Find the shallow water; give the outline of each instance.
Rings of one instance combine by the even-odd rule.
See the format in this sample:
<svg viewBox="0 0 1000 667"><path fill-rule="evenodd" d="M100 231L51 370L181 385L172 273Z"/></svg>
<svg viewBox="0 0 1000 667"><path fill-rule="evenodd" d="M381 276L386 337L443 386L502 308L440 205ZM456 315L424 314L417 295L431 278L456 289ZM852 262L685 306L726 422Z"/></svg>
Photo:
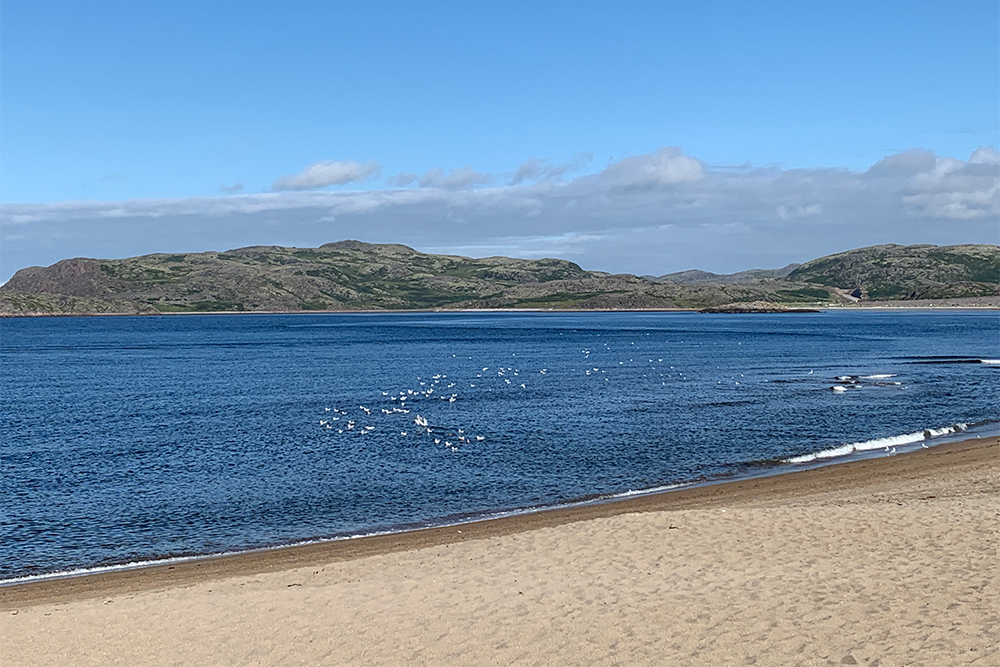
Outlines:
<svg viewBox="0 0 1000 667"><path fill-rule="evenodd" d="M922 440L924 429L1000 421L998 312L875 312L837 311L794 315L706 315L691 313L501 313L230 315L9 319L0 321L1 579L175 555L211 553L442 522L480 513L554 504L575 499L737 474L792 458L890 446L857 444L892 436L900 446Z"/></svg>

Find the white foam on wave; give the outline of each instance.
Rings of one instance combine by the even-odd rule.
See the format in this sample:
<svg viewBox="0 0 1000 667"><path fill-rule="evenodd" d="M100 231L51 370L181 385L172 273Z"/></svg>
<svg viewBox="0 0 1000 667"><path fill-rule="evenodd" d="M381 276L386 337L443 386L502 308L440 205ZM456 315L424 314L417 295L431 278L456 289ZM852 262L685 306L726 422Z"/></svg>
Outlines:
<svg viewBox="0 0 1000 667"><path fill-rule="evenodd" d="M876 439L854 444L853 447L855 451L869 451L902 445L910 444L923 441L926 437L924 431Z"/></svg>
<svg viewBox="0 0 1000 667"><path fill-rule="evenodd" d="M695 482L688 482L684 483L678 483L643 489L631 490L608 495L602 498L606 500L612 500L637 496L651 495L668 491L675 490L693 485Z"/></svg>
<svg viewBox="0 0 1000 667"><path fill-rule="evenodd" d="M980 363L984 364L993 365L1000 365L1000 359L979 359Z"/></svg>
<svg viewBox="0 0 1000 667"><path fill-rule="evenodd" d="M861 376L862 379L885 379L889 378L896 377L896 374L873 374L871 375Z"/></svg>
<svg viewBox="0 0 1000 667"><path fill-rule="evenodd" d="M832 448L789 458L782 461L783 463L800 464L849 455L853 453L886 449L921 442L925 440L959 432L967 430L968 425L964 423L958 423L953 425L935 429L931 428L916 432L855 443L849 443Z"/></svg>
<svg viewBox="0 0 1000 667"><path fill-rule="evenodd" d="M926 429L924 432L928 438L937 437L942 435L946 435L967 430L969 425L964 423L959 423L954 425L945 427L938 429Z"/></svg>

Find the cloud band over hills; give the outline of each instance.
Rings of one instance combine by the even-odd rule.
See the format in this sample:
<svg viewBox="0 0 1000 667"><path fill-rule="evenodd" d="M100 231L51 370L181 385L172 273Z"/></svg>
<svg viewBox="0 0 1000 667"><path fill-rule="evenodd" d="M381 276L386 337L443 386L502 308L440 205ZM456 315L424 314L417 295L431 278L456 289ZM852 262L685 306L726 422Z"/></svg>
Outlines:
<svg viewBox="0 0 1000 667"><path fill-rule="evenodd" d="M389 189L331 191L317 188L366 181L381 172L378 162L319 162L294 175L277 179L270 193L172 199L3 205L0 220L0 279L6 280L16 269L74 256L121 257L154 252L188 252L262 244L313 246L343 238L405 243L425 251L475 255L554 256L572 260L589 269L656 274L695 267L722 272L783 264L848 248L879 243L998 243L1000 211L1000 152L980 147L966 161L916 149L890 155L863 172L832 168L712 167L676 148L662 148L648 154L627 157L595 173L565 178L591 160L586 153L563 165L532 158L511 174L484 174L468 166L449 171L434 168L423 175L402 174L391 179Z"/></svg>

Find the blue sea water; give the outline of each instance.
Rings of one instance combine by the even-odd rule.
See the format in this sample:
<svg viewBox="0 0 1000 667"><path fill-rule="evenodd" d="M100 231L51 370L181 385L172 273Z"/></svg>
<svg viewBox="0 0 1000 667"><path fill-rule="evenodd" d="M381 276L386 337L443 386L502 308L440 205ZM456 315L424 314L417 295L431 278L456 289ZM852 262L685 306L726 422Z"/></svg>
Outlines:
<svg viewBox="0 0 1000 667"><path fill-rule="evenodd" d="M741 474L813 456L915 443L935 434L924 429L993 429L1000 418L998 312L833 311L814 314L716 315L689 313L466 313L231 315L4 319L0 330L0 580L174 556L216 553L453 521L481 515Z"/></svg>

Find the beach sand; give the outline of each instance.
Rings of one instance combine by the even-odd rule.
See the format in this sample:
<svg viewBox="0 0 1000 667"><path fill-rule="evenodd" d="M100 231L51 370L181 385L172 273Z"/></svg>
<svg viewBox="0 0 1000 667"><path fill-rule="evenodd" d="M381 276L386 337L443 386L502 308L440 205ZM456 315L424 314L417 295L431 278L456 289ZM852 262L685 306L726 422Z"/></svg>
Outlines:
<svg viewBox="0 0 1000 667"><path fill-rule="evenodd" d="M0 588L0 662L4 665L618 665L998 665L1000 641L1000 444L995 438L945 445L900 456L851 462L800 472L460 526Z"/></svg>

